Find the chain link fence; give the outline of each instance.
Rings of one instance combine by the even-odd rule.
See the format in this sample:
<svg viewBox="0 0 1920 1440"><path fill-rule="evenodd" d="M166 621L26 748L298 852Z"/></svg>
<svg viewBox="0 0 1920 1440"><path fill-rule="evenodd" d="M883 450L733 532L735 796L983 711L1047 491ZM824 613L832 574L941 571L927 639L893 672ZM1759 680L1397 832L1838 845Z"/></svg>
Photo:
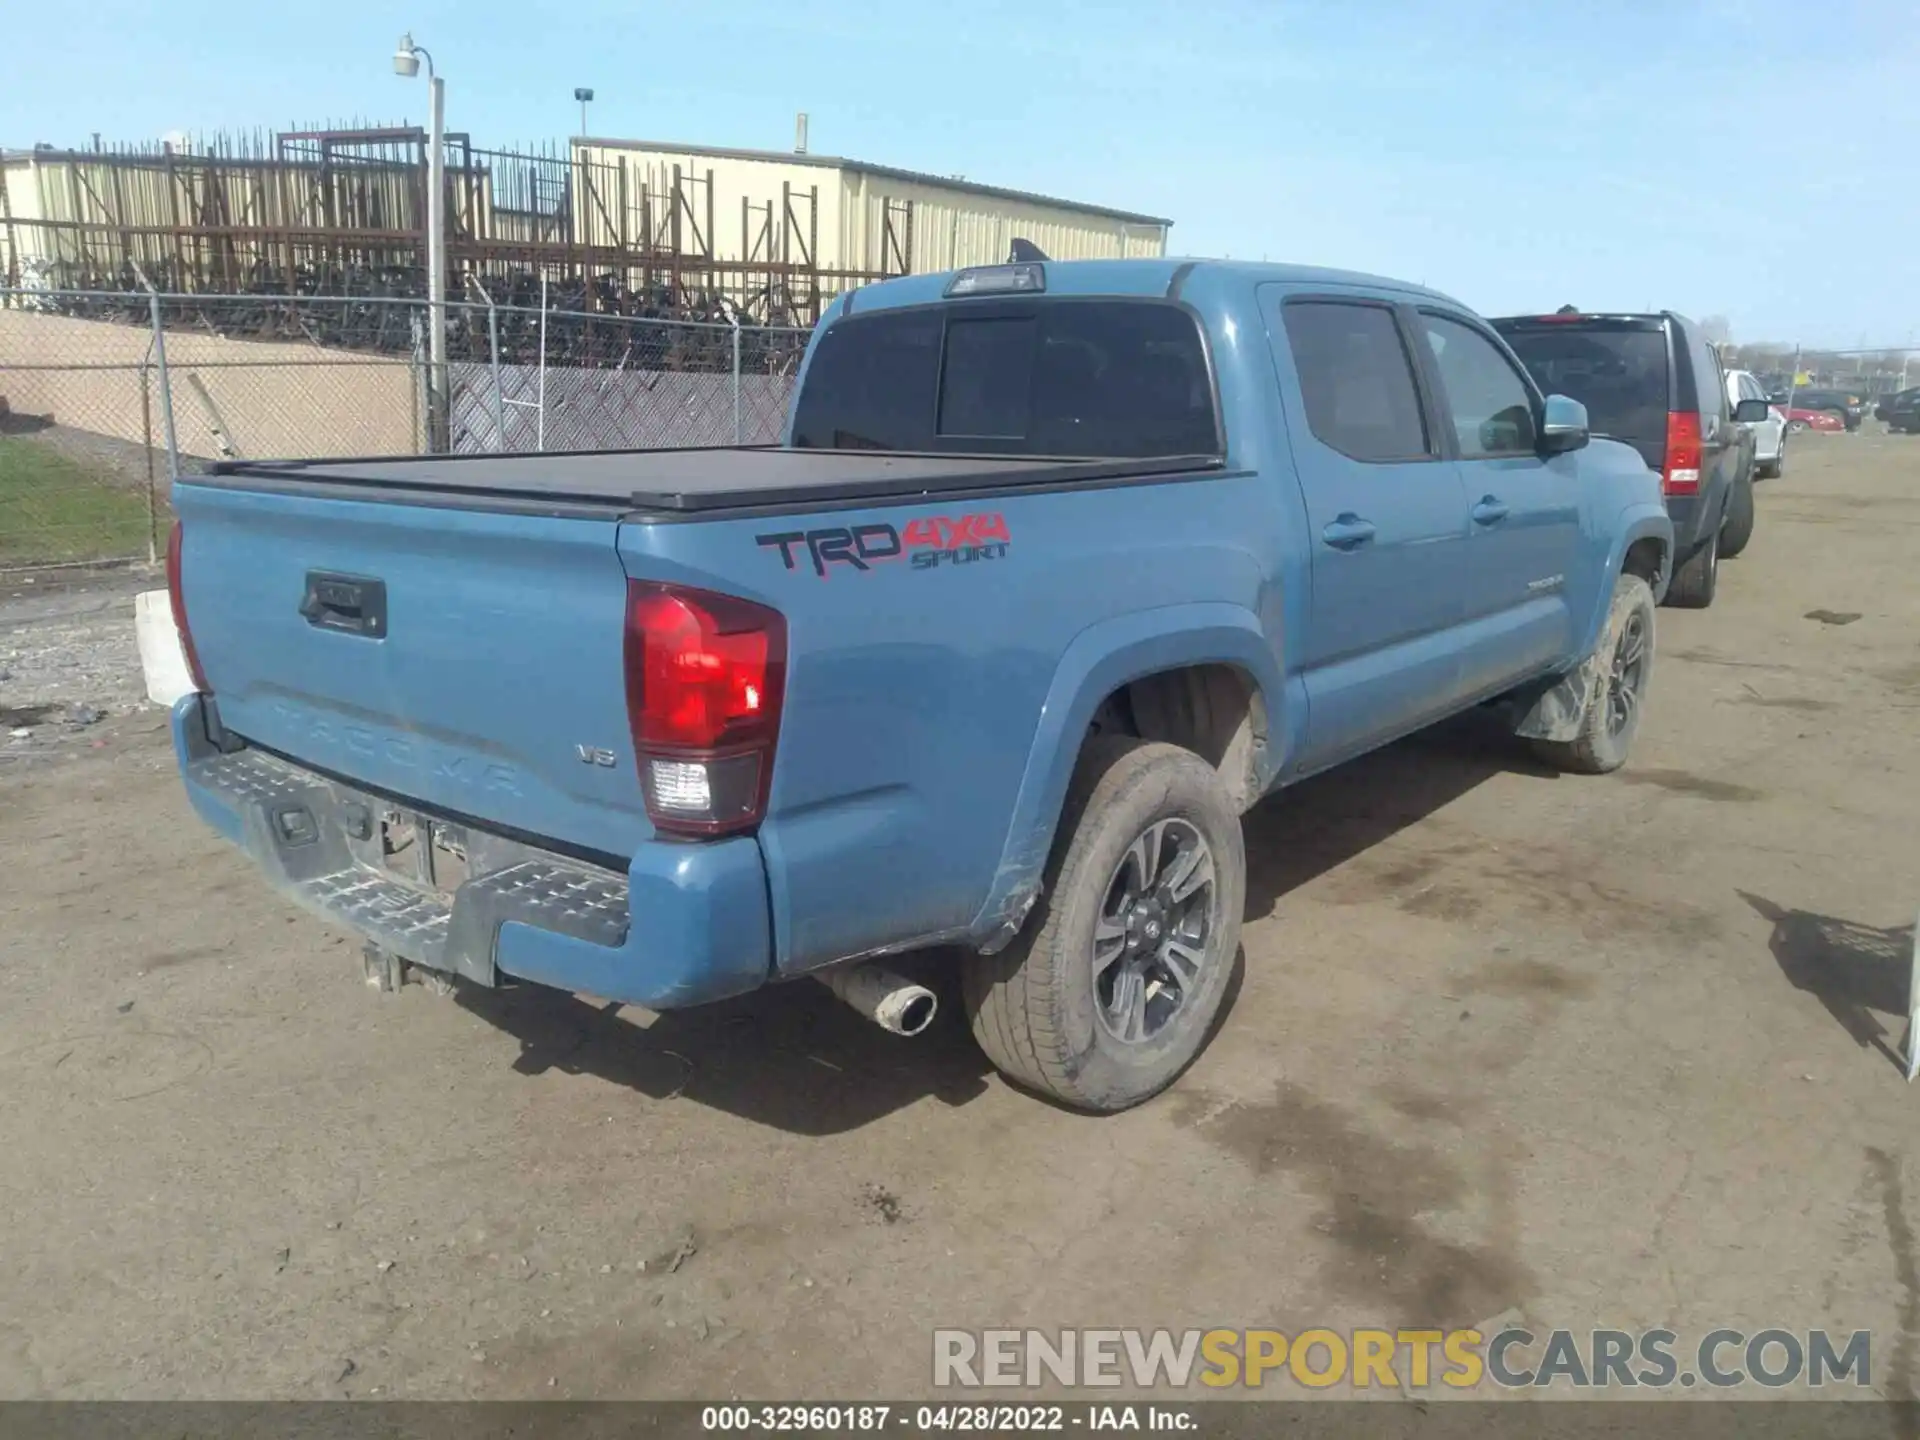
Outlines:
<svg viewBox="0 0 1920 1440"><path fill-rule="evenodd" d="M368 297L190 296L0 289L0 570L154 559L164 549L171 475L194 473L217 459L646 448L776 442L781 432L808 331L469 302L445 305L447 371L437 384L430 356L430 308L425 301Z"/></svg>
<svg viewBox="0 0 1920 1440"><path fill-rule="evenodd" d="M146 326L88 322L0 305L0 570L112 559L152 559L169 481L161 389L149 307Z"/></svg>
<svg viewBox="0 0 1920 1440"><path fill-rule="evenodd" d="M452 306L449 327L450 448L457 452L613 449L772 443L782 431L794 377L809 331L620 317L507 306Z"/></svg>

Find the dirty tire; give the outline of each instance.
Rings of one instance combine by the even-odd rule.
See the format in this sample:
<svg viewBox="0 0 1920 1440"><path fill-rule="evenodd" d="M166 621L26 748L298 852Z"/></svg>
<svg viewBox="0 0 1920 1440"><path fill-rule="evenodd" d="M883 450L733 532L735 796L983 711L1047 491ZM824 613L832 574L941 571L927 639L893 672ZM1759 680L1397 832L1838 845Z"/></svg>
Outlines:
<svg viewBox="0 0 1920 1440"><path fill-rule="evenodd" d="M1244 844L1238 815L1217 772L1196 755L1180 747L1117 735L1088 739L1072 780L1049 863L1043 897L1021 934L999 955L971 957L962 968L965 1003L974 1035L991 1062L1010 1080L1081 1109L1109 1113L1137 1105L1169 1086L1202 1049L1211 1032L1236 958L1245 894ZM1138 836L1162 819L1183 822L1203 839L1213 858L1214 876L1208 942L1194 991L1157 1033L1131 1043L1118 1040L1096 1016L1095 925L1109 900L1109 887Z"/></svg>
<svg viewBox="0 0 1920 1440"><path fill-rule="evenodd" d="M1729 497L1720 535L1720 553L1722 558L1736 558L1747 547L1753 532L1755 521L1755 501L1752 476L1748 475L1737 480Z"/></svg>
<svg viewBox="0 0 1920 1440"><path fill-rule="evenodd" d="M1533 740L1535 752L1556 768L1574 773L1603 774L1620 768L1627 759L1638 727L1654 665L1655 606L1650 585L1639 576L1624 573L1617 578L1606 627L1600 645L1608 660L1595 689L1589 694L1578 737L1568 742ZM1644 657L1637 679L1636 697L1624 725L1611 724L1613 685L1636 616Z"/></svg>
<svg viewBox="0 0 1920 1440"><path fill-rule="evenodd" d="M1704 544L1700 546L1677 568L1668 588L1666 603L1679 608L1706 608L1712 604L1717 588L1718 563L1720 555L1720 530L1716 526Z"/></svg>
<svg viewBox="0 0 1920 1440"><path fill-rule="evenodd" d="M1773 459L1756 463L1755 474L1756 479L1772 479L1779 478L1784 474L1785 456L1784 435L1779 450Z"/></svg>

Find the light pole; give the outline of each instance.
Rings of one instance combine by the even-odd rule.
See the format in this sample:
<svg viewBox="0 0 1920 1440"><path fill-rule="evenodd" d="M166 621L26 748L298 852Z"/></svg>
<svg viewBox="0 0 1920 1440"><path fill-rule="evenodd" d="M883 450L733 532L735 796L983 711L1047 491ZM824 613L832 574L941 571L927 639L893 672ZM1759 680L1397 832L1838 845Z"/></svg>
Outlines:
<svg viewBox="0 0 1920 1440"><path fill-rule="evenodd" d="M587 106L594 98L594 92L592 88L586 87L577 87L574 91L574 98L580 104L581 110L580 136L583 140L588 135L587 114Z"/></svg>
<svg viewBox="0 0 1920 1440"><path fill-rule="evenodd" d="M444 217L445 184L444 163L444 82L436 75L430 52L414 43L409 32L401 37L393 57L394 72L404 78L417 76L422 58L426 60L429 88L428 188L427 205L429 317L429 408L430 450L445 451L448 425L446 375L446 235Z"/></svg>

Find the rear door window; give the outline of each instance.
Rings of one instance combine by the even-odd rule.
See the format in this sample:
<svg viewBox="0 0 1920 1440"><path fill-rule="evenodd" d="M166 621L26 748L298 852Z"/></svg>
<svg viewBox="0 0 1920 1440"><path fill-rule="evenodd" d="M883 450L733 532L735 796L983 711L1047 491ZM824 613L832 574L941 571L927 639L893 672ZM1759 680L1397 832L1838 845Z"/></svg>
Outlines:
<svg viewBox="0 0 1920 1440"><path fill-rule="evenodd" d="M1377 463L1433 458L1433 452L1410 359L1393 312L1384 306L1338 301L1300 300L1283 304L1283 320L1310 428L1317 440L1353 459Z"/></svg>
<svg viewBox="0 0 1920 1440"><path fill-rule="evenodd" d="M1219 454L1221 444L1211 376L1197 320L1179 306L1153 301L1060 299L1016 302L969 301L851 316L834 322L817 341L795 411L793 444L804 447L1103 458L1156 458Z"/></svg>

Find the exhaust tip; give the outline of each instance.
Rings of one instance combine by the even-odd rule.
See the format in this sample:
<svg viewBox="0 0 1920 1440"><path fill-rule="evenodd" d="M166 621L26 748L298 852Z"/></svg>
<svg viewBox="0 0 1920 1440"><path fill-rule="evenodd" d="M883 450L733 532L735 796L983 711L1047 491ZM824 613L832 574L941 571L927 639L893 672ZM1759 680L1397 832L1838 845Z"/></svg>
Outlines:
<svg viewBox="0 0 1920 1440"><path fill-rule="evenodd" d="M923 1033L933 1022L939 1005L934 991L875 964L857 964L832 968L815 977L846 1004L890 1033L911 1037Z"/></svg>
<svg viewBox="0 0 1920 1440"><path fill-rule="evenodd" d="M909 1036L917 1036L930 1026L937 1012L937 1000L932 992L916 987L914 992L907 996L899 1009L897 1017L897 1033Z"/></svg>

